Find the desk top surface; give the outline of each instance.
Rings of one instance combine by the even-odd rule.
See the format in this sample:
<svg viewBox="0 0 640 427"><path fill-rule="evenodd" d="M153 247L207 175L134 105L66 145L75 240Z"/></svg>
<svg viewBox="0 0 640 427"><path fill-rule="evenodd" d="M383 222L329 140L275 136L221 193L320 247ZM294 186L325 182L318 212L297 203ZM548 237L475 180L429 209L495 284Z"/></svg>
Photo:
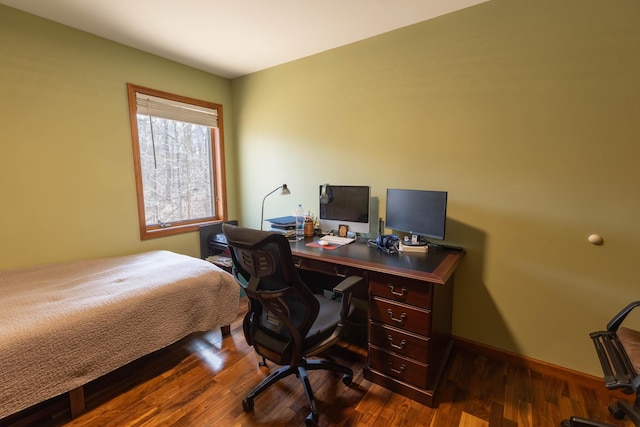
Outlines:
<svg viewBox="0 0 640 427"><path fill-rule="evenodd" d="M321 247L307 246L306 244L314 241L314 238L305 238L305 240L290 242L293 255L316 260L399 276L440 284L444 284L454 272L464 254L464 250L458 250L430 247L428 253L399 253L389 254L366 243L355 242L329 250Z"/></svg>

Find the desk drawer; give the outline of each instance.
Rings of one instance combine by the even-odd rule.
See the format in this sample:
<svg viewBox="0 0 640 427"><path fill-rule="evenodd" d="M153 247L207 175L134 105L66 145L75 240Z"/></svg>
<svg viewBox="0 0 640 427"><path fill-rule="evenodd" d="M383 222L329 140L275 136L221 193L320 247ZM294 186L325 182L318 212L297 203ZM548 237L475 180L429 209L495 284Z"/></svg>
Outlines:
<svg viewBox="0 0 640 427"><path fill-rule="evenodd" d="M370 344L369 349L369 367L383 373L393 378L413 385L423 389L428 389L428 371L429 365L391 353L382 350Z"/></svg>
<svg viewBox="0 0 640 427"><path fill-rule="evenodd" d="M369 285L369 291L371 295L378 296L396 301L414 305L427 309L431 308L431 304L432 284L384 274L377 273L371 275Z"/></svg>
<svg viewBox="0 0 640 427"><path fill-rule="evenodd" d="M365 271L361 269L317 260L308 258L304 258L293 255L294 264L300 269L317 272L338 277L359 276L365 277Z"/></svg>
<svg viewBox="0 0 640 427"><path fill-rule="evenodd" d="M430 335L431 311L415 307L405 304L397 303L379 298L375 297L370 299L369 308L369 317L373 320L422 335L426 337Z"/></svg>
<svg viewBox="0 0 640 427"><path fill-rule="evenodd" d="M429 339L424 337L382 324L375 322L369 322L369 343L373 344L380 348L390 352L394 352L410 358L422 361L428 361L429 349Z"/></svg>

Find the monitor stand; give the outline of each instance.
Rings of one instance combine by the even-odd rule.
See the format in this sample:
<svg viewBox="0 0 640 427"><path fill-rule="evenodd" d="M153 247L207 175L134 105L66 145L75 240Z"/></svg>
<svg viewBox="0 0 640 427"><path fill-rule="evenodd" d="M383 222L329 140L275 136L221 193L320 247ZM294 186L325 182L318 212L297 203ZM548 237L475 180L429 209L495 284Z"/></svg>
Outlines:
<svg viewBox="0 0 640 427"><path fill-rule="evenodd" d="M427 246L429 242L425 239L421 239L420 236L416 235L412 235L410 239L405 238L401 243L405 246Z"/></svg>

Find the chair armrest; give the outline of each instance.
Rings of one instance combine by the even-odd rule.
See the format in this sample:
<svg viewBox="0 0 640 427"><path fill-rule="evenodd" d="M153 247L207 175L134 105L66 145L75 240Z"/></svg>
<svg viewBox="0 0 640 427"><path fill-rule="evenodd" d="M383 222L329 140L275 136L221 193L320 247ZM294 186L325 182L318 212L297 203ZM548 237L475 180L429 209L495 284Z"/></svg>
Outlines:
<svg viewBox="0 0 640 427"><path fill-rule="evenodd" d="M617 331L617 330L627 316L635 307L640 306L640 301L636 301L629 304L616 315L612 319L607 325L607 331L613 332Z"/></svg>
<svg viewBox="0 0 640 427"><path fill-rule="evenodd" d="M333 292L341 294L342 296L340 312L340 327L336 330L340 331L348 322L348 319L350 310L351 302L351 297L355 286L363 282L364 282L364 278L359 276L349 276L343 280L337 285L333 288Z"/></svg>
<svg viewBox="0 0 640 427"><path fill-rule="evenodd" d="M353 287L358 284L364 281L364 278L359 276L349 276L343 280L337 285L333 288L333 292L342 294L353 293Z"/></svg>

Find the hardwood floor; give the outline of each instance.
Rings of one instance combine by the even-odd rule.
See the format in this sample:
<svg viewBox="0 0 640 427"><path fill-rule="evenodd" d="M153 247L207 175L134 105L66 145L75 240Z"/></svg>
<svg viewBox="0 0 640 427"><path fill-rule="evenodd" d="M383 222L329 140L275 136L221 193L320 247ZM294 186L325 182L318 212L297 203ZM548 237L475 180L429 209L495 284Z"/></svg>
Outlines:
<svg viewBox="0 0 640 427"><path fill-rule="evenodd" d="M307 402L298 379L290 376L256 398L254 413L243 413L241 402L247 392L269 373L268 368L258 368L256 354L245 342L241 327L242 310L231 328L233 333L223 339L216 333L194 335L165 350L135 362L84 387L88 412L73 420L69 420L66 395L0 421L1 426L137 426L302 426L308 411ZM362 345L342 343L326 355L336 361L352 366L354 370L353 384L347 388L338 376L322 371L309 373L320 413L320 426L340 426L529 427L559 426L562 420L572 415L596 418L617 426L630 426L631 422L614 420L606 408L620 396L609 392L603 386L595 388L579 385L514 364L456 348L441 385L438 408L429 408L369 382L362 377L362 367L366 360L366 351Z"/></svg>

